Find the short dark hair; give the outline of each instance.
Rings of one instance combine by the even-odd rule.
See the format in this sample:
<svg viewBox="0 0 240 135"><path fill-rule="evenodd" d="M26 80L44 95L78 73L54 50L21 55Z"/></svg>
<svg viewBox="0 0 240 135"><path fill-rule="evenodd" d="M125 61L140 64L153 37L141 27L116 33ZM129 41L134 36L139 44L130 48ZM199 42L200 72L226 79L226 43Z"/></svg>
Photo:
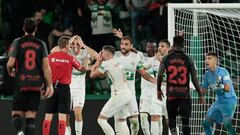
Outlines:
<svg viewBox="0 0 240 135"><path fill-rule="evenodd" d="M60 49L62 49L66 47L66 45L70 44L69 43L69 40L72 38L69 36L61 36L58 40L58 45Z"/></svg>
<svg viewBox="0 0 240 135"><path fill-rule="evenodd" d="M102 49L107 51L113 54L114 56L115 52L115 48L113 46L109 45L105 45L105 47L104 45Z"/></svg>
<svg viewBox="0 0 240 135"><path fill-rule="evenodd" d="M129 40L132 45L133 43L133 41L131 37L129 36L124 36L123 35L122 40Z"/></svg>
<svg viewBox="0 0 240 135"><path fill-rule="evenodd" d="M35 21L33 21L35 20L29 17L27 18L25 18L23 23L23 27L26 33L31 34L35 31L37 26Z"/></svg>
<svg viewBox="0 0 240 135"><path fill-rule="evenodd" d="M184 46L184 38L183 37L178 35L179 36L175 36L173 39L173 46L179 48L183 48Z"/></svg>
<svg viewBox="0 0 240 135"><path fill-rule="evenodd" d="M154 39L150 39L146 42L154 44L156 46L157 46L156 41Z"/></svg>
<svg viewBox="0 0 240 135"><path fill-rule="evenodd" d="M163 39L158 42L160 43L161 42L166 43L166 44L170 49L170 43L168 39Z"/></svg>
<svg viewBox="0 0 240 135"><path fill-rule="evenodd" d="M205 55L208 56L212 56L218 58L218 57L217 53L213 52L209 52Z"/></svg>

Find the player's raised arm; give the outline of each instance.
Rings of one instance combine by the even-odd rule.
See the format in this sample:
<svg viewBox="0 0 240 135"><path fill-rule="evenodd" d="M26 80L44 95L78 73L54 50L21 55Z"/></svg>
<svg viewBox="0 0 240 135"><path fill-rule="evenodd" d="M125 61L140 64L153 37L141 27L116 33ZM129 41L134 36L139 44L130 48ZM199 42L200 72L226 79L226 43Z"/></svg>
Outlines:
<svg viewBox="0 0 240 135"><path fill-rule="evenodd" d="M94 58L96 60L98 56L98 53L96 51L89 47L85 44L84 43L80 37L78 36L74 36L73 38L78 41L76 42L83 47L85 50L86 48L86 50L90 56Z"/></svg>
<svg viewBox="0 0 240 135"><path fill-rule="evenodd" d="M120 28L119 29L113 28L112 31L114 35L115 36L121 39L123 36L123 34Z"/></svg>
<svg viewBox="0 0 240 135"><path fill-rule="evenodd" d="M100 67L100 66L102 62L102 52L100 52L98 56L97 60L91 70L90 77L92 78L101 77L105 77L105 75L104 72L105 74L104 68Z"/></svg>

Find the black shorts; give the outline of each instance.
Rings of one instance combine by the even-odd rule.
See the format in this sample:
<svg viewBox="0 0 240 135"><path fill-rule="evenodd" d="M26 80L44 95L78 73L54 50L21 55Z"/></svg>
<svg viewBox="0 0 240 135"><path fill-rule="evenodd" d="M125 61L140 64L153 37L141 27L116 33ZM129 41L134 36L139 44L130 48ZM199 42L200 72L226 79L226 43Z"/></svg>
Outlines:
<svg viewBox="0 0 240 135"><path fill-rule="evenodd" d="M38 111L39 107L40 97L40 91L23 91L15 90L15 92L13 98L12 110L15 111Z"/></svg>
<svg viewBox="0 0 240 135"><path fill-rule="evenodd" d="M176 119L176 116L179 115L183 117L191 117L191 110L192 106L191 105L191 98L187 98L189 99L177 99L167 100L167 110L169 118L170 119Z"/></svg>
<svg viewBox="0 0 240 135"><path fill-rule="evenodd" d="M70 112L70 89L69 85L63 84L58 84L56 88L55 90L54 88L54 93L52 97L46 100L46 105L45 112L48 113L58 113L69 114Z"/></svg>

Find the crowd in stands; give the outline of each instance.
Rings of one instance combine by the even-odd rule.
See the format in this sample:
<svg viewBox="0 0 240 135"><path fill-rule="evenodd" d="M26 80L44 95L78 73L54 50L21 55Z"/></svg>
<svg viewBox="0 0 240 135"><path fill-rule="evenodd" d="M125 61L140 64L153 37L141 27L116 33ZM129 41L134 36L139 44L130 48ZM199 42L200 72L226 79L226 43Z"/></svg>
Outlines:
<svg viewBox="0 0 240 135"><path fill-rule="evenodd" d="M166 0L156 0L158 1L147 0L140 2L137 0L64 0L33 0L1 0L1 40L1 44L7 46L11 43L13 39L22 35L22 23L25 18L32 16L38 22L38 28L36 36L46 42L49 50L56 45L56 42L59 37L63 35L80 35L86 43L98 51L100 50L102 46L108 44L116 46L118 49L118 41L114 37L112 33L112 28L120 28L123 32L133 37L135 49L136 48L143 51L145 47L143 46L149 38L153 38L158 41L167 37L167 21L166 17L167 15Z"/></svg>

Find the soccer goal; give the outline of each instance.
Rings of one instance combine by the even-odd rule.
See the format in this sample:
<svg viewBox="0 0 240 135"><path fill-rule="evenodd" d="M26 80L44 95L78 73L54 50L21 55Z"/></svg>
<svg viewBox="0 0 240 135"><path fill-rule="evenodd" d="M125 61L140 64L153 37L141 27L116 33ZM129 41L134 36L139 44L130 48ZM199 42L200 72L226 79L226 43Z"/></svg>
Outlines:
<svg viewBox="0 0 240 135"><path fill-rule="evenodd" d="M206 70L204 59L206 53L210 51L214 51L218 53L220 59L219 64L228 70L231 75L238 98L238 105L234 117L233 124L236 130L237 134L240 134L240 107L239 103L240 93L239 91L240 87L239 81L240 82L240 3L226 4L214 4L168 4L168 38L172 44L172 38L181 31L185 32L184 33L186 52L192 57L196 64L198 71L199 80L202 81L203 74ZM192 116L190 120L191 132L192 135L198 135L203 132L203 127L200 125L205 117L207 110L215 99L214 93L209 91L206 97L206 105L200 105L197 100L197 93L194 91L192 91L192 101L193 105L192 110ZM216 125L215 130L215 135L223 135L228 134L221 123L220 125ZM180 129L180 134L182 134L181 129L180 119L178 118L177 122Z"/></svg>

